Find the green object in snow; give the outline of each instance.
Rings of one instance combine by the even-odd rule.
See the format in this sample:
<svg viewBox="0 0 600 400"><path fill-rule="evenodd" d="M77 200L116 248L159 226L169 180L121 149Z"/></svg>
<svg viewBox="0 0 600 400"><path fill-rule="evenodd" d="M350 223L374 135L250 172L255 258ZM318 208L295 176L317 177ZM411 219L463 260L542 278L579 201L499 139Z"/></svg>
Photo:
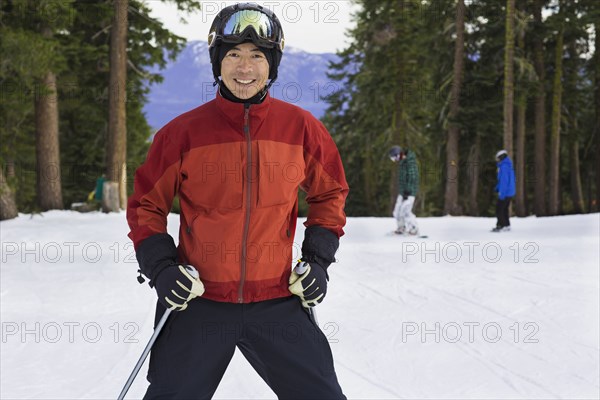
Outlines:
<svg viewBox="0 0 600 400"><path fill-rule="evenodd" d="M96 184L95 194L94 196L95 200L101 201L102 199L103 187L105 180L106 179L102 176L97 179Z"/></svg>

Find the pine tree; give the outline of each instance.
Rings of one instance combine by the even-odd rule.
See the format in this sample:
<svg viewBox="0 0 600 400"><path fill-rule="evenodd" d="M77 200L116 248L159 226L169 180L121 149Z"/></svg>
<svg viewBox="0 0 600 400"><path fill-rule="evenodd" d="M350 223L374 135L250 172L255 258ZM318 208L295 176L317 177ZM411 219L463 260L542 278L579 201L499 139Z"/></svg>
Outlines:
<svg viewBox="0 0 600 400"><path fill-rule="evenodd" d="M518 1L518 11L508 2L493 0L479 0L465 3L465 22L469 33L464 45L464 76L459 97L453 93L454 73L453 52L456 48L456 0L431 2L409 1L380 2L364 0L357 15L357 28L350 33L351 45L340 54L340 62L332 65L330 77L339 83L340 90L326 98L330 105L324 121L337 143L343 158L352 191L346 209L349 215L389 215L397 191L394 165L386 161L385 156L390 145L407 143L420 155L422 184L417 214L442 215L446 208L447 166L454 162L458 171L458 197L471 215L494 215L496 168L493 156L499 148L506 147L513 153L519 186L515 207L518 215L527 215L528 201L534 200L536 214L545 215L544 187L546 166L550 166L546 159L546 116L551 111L545 103L546 91L555 97L558 91L546 87L546 76L556 78L556 55L543 49L555 49L560 17L548 0ZM553 108L568 117L556 120L570 130L577 121L578 145L572 144L572 162L579 165L579 171L594 171L590 163L595 160L591 145L594 135L588 127L594 125L590 108L583 105L593 103L590 85L596 66L591 62L585 65L580 62L578 75L566 64L564 75L572 77L578 90L566 90L562 108ZM575 15L582 15L595 23L587 9L595 5L594 0L581 0L569 3ZM569 185L567 170L573 170L563 161L558 189L562 195L573 191L574 184ZM453 146L447 132L459 126L460 138L455 155L446 153L447 146ZM586 32L591 21L569 19L565 32L581 25ZM506 129L516 108L516 140L513 146L514 128ZM527 171L527 160L535 160L535 171ZM572 202L565 202L564 212L574 211ZM542 7L551 12L542 23ZM535 107L529 112L527 105L535 96ZM580 34L576 44L585 43L586 36ZM422 10L421 18L415 18L417 8ZM531 27L527 22L532 13L534 22ZM581 176L582 183L590 181ZM534 10L525 10L530 4Z"/></svg>
<svg viewBox="0 0 600 400"><path fill-rule="evenodd" d="M37 81L38 90L36 94L34 103L35 113L36 139L37 183L37 191L38 203L41 210L62 209L63 205L61 186L61 171L59 138L58 89L57 91L56 73L49 67ZM52 39L52 29L48 26L43 26L40 33L44 39Z"/></svg>
<svg viewBox="0 0 600 400"><path fill-rule="evenodd" d="M60 7L60 17L66 21L69 28L55 31L52 40L44 40L34 28L40 13L36 4L23 1L1 3L0 48L2 55L0 66L0 81L5 95L0 97L0 159L7 172L8 183L14 189L19 210L29 212L37 210L35 189L36 183L34 110L35 78L42 75L47 65L56 65L58 98L60 103L59 116L63 203L67 204L84 201L95 186L96 179L106 171L106 144L108 119L109 51L112 2L51 2L46 5ZM159 83L162 79L159 73L149 71L163 68L184 48L185 40L164 29L161 23L149 17L149 8L139 1L129 0L127 103L127 157L128 191L132 191L133 175L136 168L145 158L152 131L142 112L151 84ZM199 2L191 0L176 1L179 11L193 12L199 9ZM56 8L38 6L43 10L53 10L58 12Z"/></svg>
<svg viewBox="0 0 600 400"><path fill-rule="evenodd" d="M506 5L506 22L505 45L504 70L504 123L503 146L511 157L513 154L513 138L514 126L513 122L514 108L514 54L515 36L514 31L515 9L515 0L507 0Z"/></svg>
<svg viewBox="0 0 600 400"><path fill-rule="evenodd" d="M595 22L594 26L595 30L595 53L593 58L595 67L594 70L594 83L595 91L594 89L595 114L596 118L594 130L594 136L596 145L595 147L596 154L595 158L596 162L596 211L600 211L600 157L597 156L600 154L600 52L600 6L596 1L595 6L598 7L594 10Z"/></svg>
<svg viewBox="0 0 600 400"><path fill-rule="evenodd" d="M535 68L537 76L537 83L535 102L535 134L534 157L535 167L534 171L535 175L534 184L534 211L537 216L543 216L547 214L546 205L546 91L545 87L546 76L544 58L544 35L542 17L542 9L544 5L544 0L534 0L533 10L534 24L533 39Z"/></svg>
<svg viewBox="0 0 600 400"><path fill-rule="evenodd" d="M127 145L126 118L126 104L127 52L128 0L113 0L113 15L110 33L110 74L108 98L109 107L108 112L109 119L108 124L108 133L106 149L107 159L107 173L108 181L105 185L106 191L103 201L103 211L115 211L126 208L127 197L126 164ZM115 204L109 194L114 192Z"/></svg>
<svg viewBox="0 0 600 400"><path fill-rule="evenodd" d="M517 71L516 82L516 106L517 116L514 165L516 178L515 213L518 217L523 217L527 215L527 188L526 183L528 179L526 168L527 150L527 110L529 95L535 91L535 70L526 47L526 33L528 29L528 16L527 12L524 8L524 3L520 3L520 8L516 10L515 17L516 24L515 31L517 38L517 47L515 57L515 63Z"/></svg>
<svg viewBox="0 0 600 400"><path fill-rule="evenodd" d="M549 194L548 211L549 215L558 215L560 208L560 138L562 107L562 92L563 88L562 81L563 70L564 34L564 8L561 0L559 0L560 11L558 15L558 31L556 37L552 103L550 147L549 174Z"/></svg>
<svg viewBox="0 0 600 400"><path fill-rule="evenodd" d="M452 85L450 99L450 109L448 117L449 121L448 132L448 137L446 145L446 169L447 169L445 186L444 210L444 214L457 215L462 214L462 209L459 204L458 200L459 188L459 142L461 126L457 123L457 119L460 109L460 102L461 90L464 72L464 54L465 40L464 36L465 16L465 7L464 0L458 0L456 7L456 20L455 25L456 33Z"/></svg>

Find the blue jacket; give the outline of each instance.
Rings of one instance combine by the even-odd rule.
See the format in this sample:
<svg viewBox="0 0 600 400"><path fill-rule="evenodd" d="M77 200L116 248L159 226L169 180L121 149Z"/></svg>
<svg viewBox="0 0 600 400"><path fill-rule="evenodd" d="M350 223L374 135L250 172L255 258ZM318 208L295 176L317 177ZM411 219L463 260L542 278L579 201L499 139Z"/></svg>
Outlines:
<svg viewBox="0 0 600 400"><path fill-rule="evenodd" d="M508 197L513 197L516 192L515 175L513 167L512 162L509 157L507 157L497 163L498 169L497 177L498 181L495 191L499 193L499 199L502 200Z"/></svg>

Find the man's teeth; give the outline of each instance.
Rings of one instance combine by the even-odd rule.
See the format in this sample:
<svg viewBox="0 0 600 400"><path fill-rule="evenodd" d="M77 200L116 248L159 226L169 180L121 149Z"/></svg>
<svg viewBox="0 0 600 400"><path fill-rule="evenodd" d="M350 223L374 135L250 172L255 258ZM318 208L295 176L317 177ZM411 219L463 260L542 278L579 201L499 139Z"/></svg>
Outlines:
<svg viewBox="0 0 600 400"><path fill-rule="evenodd" d="M247 84L252 83L253 80L243 80L238 79L236 80L238 83Z"/></svg>

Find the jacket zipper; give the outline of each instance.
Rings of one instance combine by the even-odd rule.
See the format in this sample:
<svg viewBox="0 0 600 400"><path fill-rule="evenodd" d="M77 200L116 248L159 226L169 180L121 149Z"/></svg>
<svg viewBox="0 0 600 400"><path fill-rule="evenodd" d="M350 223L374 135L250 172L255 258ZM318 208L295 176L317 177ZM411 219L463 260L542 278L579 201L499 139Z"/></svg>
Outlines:
<svg viewBox="0 0 600 400"><path fill-rule="evenodd" d="M243 289L245 281L246 273L247 240L248 235L250 218L252 175L252 153L249 120L249 114L250 104L245 102L244 107L244 125L243 129L247 142L247 167L246 171L247 175L246 202L246 208L245 219L242 242L241 267L241 277L238 292L238 303L243 303Z"/></svg>

